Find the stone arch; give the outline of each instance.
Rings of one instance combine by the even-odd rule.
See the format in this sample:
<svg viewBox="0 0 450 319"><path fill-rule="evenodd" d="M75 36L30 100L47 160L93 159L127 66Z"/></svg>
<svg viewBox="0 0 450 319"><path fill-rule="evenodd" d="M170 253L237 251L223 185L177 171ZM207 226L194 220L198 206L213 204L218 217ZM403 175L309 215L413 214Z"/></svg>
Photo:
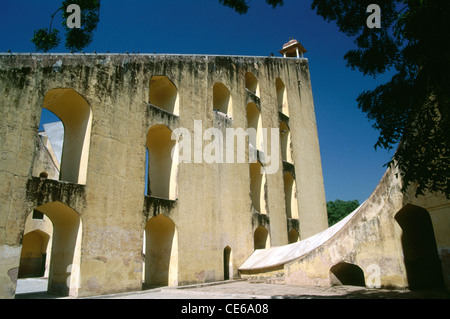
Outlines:
<svg viewBox="0 0 450 319"><path fill-rule="evenodd" d="M224 280L228 280L233 278L232 256L232 251L230 247L228 246L226 246L223 251L223 258L224 276Z"/></svg>
<svg viewBox="0 0 450 319"><path fill-rule="evenodd" d="M171 80L165 76L153 76L150 81L149 94L149 103L177 116L179 116L179 97L178 90Z"/></svg>
<svg viewBox="0 0 450 319"><path fill-rule="evenodd" d="M280 78L276 78L276 88L277 96L278 108L280 112L289 117L289 110L288 106L287 97L286 87L284 83Z"/></svg>
<svg viewBox="0 0 450 319"><path fill-rule="evenodd" d="M255 230L254 235L254 249L263 249L270 248L270 236L268 231L264 226L260 226Z"/></svg>
<svg viewBox="0 0 450 319"><path fill-rule="evenodd" d="M330 284L333 286L345 285L360 286L365 287L365 279L363 270L359 267L357 265L345 262L340 262L330 268Z"/></svg>
<svg viewBox="0 0 450 319"><path fill-rule="evenodd" d="M91 108L87 101L79 93L72 89L68 88L59 88L48 91L44 98L43 104L43 108L48 110L54 114L60 119L64 126L64 138L60 169L60 180L73 183L82 184L86 184L88 159L89 155L90 139L92 120L92 113Z"/></svg>
<svg viewBox="0 0 450 319"><path fill-rule="evenodd" d="M145 231L144 252L145 256L144 261L144 285L151 286L178 286L178 233L174 222L169 218L163 215L159 215L150 219L145 226Z"/></svg>
<svg viewBox="0 0 450 319"><path fill-rule="evenodd" d="M60 202L52 202L34 208L48 217L53 225L48 285L48 292L52 294L78 297L80 268L82 229L82 222L78 213L68 206ZM31 233L39 234L42 238L43 232L39 230L35 230ZM26 252L29 248L26 241L22 248ZM27 238L28 233L23 238Z"/></svg>
<svg viewBox="0 0 450 319"><path fill-rule="evenodd" d="M46 174L46 178L54 180L60 180L60 167L63 147L64 145L64 125L59 117L50 111L42 107L39 126L39 130L37 138L38 143L37 148L37 153L33 161L32 176L43 178Z"/></svg>
<svg viewBox="0 0 450 319"><path fill-rule="evenodd" d="M283 120L280 124L280 143L281 148L282 160L293 164L291 145L291 135L289 127Z"/></svg>
<svg viewBox="0 0 450 319"><path fill-rule="evenodd" d="M298 231L294 228L291 228L291 229L288 234L288 242L289 244L297 242L300 240L300 236Z"/></svg>
<svg viewBox="0 0 450 319"><path fill-rule="evenodd" d="M263 149L263 134L262 119L260 111L254 102L251 102L247 104L247 116L248 128L253 128L256 132L256 145L253 145L256 149L261 150Z"/></svg>
<svg viewBox="0 0 450 319"><path fill-rule="evenodd" d="M233 116L233 112L232 99L231 94L228 88L222 83L218 82L214 84L213 89L213 109L218 111L222 113L231 118Z"/></svg>
<svg viewBox="0 0 450 319"><path fill-rule="evenodd" d="M298 219L299 218L298 207L297 195L296 182L294 177L291 172L286 172L284 175L284 185L285 195L286 213L288 218Z"/></svg>
<svg viewBox="0 0 450 319"><path fill-rule="evenodd" d="M45 267L47 256L47 250L50 239L50 235L43 231L39 229L34 230L29 232L24 235L22 241L22 246L19 269L18 278L22 278L43 277L45 272Z"/></svg>
<svg viewBox="0 0 450 319"><path fill-rule="evenodd" d="M148 132L147 137L148 162L147 181L147 195L160 198L174 200L177 198L177 184L176 180L177 172L178 155L177 144L175 140L172 140L172 132L166 125L158 124L151 127Z"/></svg>
<svg viewBox="0 0 450 319"><path fill-rule="evenodd" d="M48 178L48 173L46 171L42 171L39 175L39 178L42 180L44 180Z"/></svg>
<svg viewBox="0 0 450 319"><path fill-rule="evenodd" d="M246 72L245 75L245 86L247 90L258 97L260 97L260 92L258 80L252 72Z"/></svg>
<svg viewBox="0 0 450 319"><path fill-rule="evenodd" d="M252 205L254 209L258 212L262 214L267 214L266 205L266 195L265 191L266 179L262 164L258 161L254 163L250 163L250 185Z"/></svg>
<svg viewBox="0 0 450 319"><path fill-rule="evenodd" d="M441 261L438 254L432 222L428 211L421 207L409 204L404 207L395 215L395 219L402 229L401 243L409 289L443 288L444 284Z"/></svg>

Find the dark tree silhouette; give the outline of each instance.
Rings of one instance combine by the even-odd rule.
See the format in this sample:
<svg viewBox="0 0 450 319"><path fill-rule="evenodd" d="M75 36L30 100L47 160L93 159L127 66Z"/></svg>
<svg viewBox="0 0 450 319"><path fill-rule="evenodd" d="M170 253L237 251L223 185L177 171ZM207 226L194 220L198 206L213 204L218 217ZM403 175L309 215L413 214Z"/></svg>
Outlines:
<svg viewBox="0 0 450 319"><path fill-rule="evenodd" d="M78 52L90 45L93 40L93 33L96 29L99 20L100 6L100 0L65 0L59 8L51 15L50 26L49 28L42 28L34 31L34 35L31 41L34 43L36 51L41 52L47 52L57 47L61 42L61 38L59 34L59 30L53 28L53 21L57 13L61 13L63 20L62 25L65 30L65 47L72 52ZM66 11L66 8L71 4L76 4L80 6L81 12L81 28L69 28L66 22L71 13Z"/></svg>

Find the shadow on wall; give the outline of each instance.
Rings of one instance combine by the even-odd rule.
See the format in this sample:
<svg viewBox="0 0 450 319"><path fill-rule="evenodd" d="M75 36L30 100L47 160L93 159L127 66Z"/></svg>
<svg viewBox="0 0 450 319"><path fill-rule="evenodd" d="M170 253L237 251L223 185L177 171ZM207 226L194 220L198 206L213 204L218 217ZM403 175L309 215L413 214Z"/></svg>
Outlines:
<svg viewBox="0 0 450 319"><path fill-rule="evenodd" d="M401 227L403 232L401 240L408 283L410 289L440 289L444 288L444 284L441 261L438 254L436 242L432 224L430 216L427 210L414 205L408 204L395 215L395 219Z"/></svg>

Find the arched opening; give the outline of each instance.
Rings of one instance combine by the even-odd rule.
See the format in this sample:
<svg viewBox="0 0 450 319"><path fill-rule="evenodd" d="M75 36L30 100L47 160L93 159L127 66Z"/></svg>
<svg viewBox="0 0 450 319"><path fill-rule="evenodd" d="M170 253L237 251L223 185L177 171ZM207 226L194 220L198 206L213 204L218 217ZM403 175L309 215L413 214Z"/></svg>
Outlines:
<svg viewBox="0 0 450 319"><path fill-rule="evenodd" d="M360 286L365 287L365 280L364 273L361 268L356 265L344 262L341 262L331 267L330 272L330 284L333 286L347 285L356 286Z"/></svg>
<svg viewBox="0 0 450 319"><path fill-rule="evenodd" d="M145 230L144 252L145 256L144 261L144 287L163 286L178 286L178 240L176 227L173 221L163 215L159 215L150 219L146 225Z"/></svg>
<svg viewBox="0 0 450 319"><path fill-rule="evenodd" d="M233 270L232 266L231 255L231 248L228 246L224 248L223 254L223 258L224 276L224 280L227 280L232 279Z"/></svg>
<svg viewBox="0 0 450 319"><path fill-rule="evenodd" d="M253 145L256 149L261 150L263 149L263 138L262 121L261 114L258 108L255 103L251 102L247 104L247 116L248 128L253 128L256 132L256 145Z"/></svg>
<svg viewBox="0 0 450 319"><path fill-rule="evenodd" d="M266 200L265 191L266 177L263 171L261 163L258 161L255 163L250 163L250 184L252 205L254 209L258 212L262 214L267 214L266 207Z"/></svg>
<svg viewBox="0 0 450 319"><path fill-rule="evenodd" d="M43 108L48 110L61 120L64 127L63 132L62 152L60 162L60 180L73 183L82 184L86 184L89 151L92 116L91 108L85 99L73 89L51 89L44 98ZM55 136L59 133L55 131L51 134Z"/></svg>
<svg viewBox="0 0 450 319"><path fill-rule="evenodd" d="M179 98L178 91L176 87L171 80L170 80L165 76L153 76L150 81L149 98L149 103L162 109L179 117Z"/></svg>
<svg viewBox="0 0 450 319"><path fill-rule="evenodd" d="M43 177L53 180L60 180L60 167L64 142L64 125L61 120L52 112L44 108L42 108L39 127L38 138L38 151L34 159L32 176L38 176L42 179Z"/></svg>
<svg viewBox="0 0 450 319"><path fill-rule="evenodd" d="M276 89L277 95L278 107L279 111L283 113L284 115L289 116L289 110L287 100L287 94L285 85L283 81L279 78L277 78L276 81Z"/></svg>
<svg viewBox="0 0 450 319"><path fill-rule="evenodd" d="M22 246L19 269L18 278L25 278L44 277L46 268L47 256L47 251L50 238L50 235L42 230L36 229L25 234L22 241Z"/></svg>
<svg viewBox="0 0 450 319"><path fill-rule="evenodd" d="M39 178L42 180L44 180L48 178L48 173L46 172L42 172L39 174Z"/></svg>
<svg viewBox="0 0 450 319"><path fill-rule="evenodd" d="M44 275L44 269L48 274L48 293L64 296L78 296L79 282L79 275L81 252L82 226L81 219L77 212L71 208L59 202L53 202L34 208L38 211L48 217L52 224L52 231L37 229L32 230L24 235L19 273L21 277L30 276L33 271L40 276ZM44 268L50 253L50 260L48 270ZM30 224L28 219L26 227L36 227L36 225ZM51 233L51 249L48 249L50 238Z"/></svg>
<svg viewBox="0 0 450 319"><path fill-rule="evenodd" d="M259 88L259 84L257 79L252 72L247 72L245 75L245 86L247 90L258 97L260 96Z"/></svg>
<svg viewBox="0 0 450 319"><path fill-rule="evenodd" d="M428 211L420 207L408 204L395 215L396 220L402 229L401 244L402 244L404 261L407 275L408 284L410 289L428 289L443 288L444 284L441 261L438 254L432 222Z"/></svg>
<svg viewBox="0 0 450 319"><path fill-rule="evenodd" d="M160 198L174 200L177 198L177 187L176 183L178 156L177 144L176 141L171 139L172 131L165 125L158 124L150 128L147 137L148 162L147 175L147 195Z"/></svg>
<svg viewBox="0 0 450 319"><path fill-rule="evenodd" d="M280 123L280 136L281 148L282 160L285 161L289 163L293 163L293 161L291 151L291 137L290 130L286 123L284 121Z"/></svg>
<svg viewBox="0 0 450 319"><path fill-rule="evenodd" d="M214 84L213 89L213 109L231 118L232 116L232 99L231 94L227 87L222 83L219 82Z"/></svg>
<svg viewBox="0 0 450 319"><path fill-rule="evenodd" d="M284 185L285 195L286 213L288 218L299 219L298 208L297 193L295 180L293 176L290 172L286 172L284 175Z"/></svg>
<svg viewBox="0 0 450 319"><path fill-rule="evenodd" d="M263 249L270 248L270 238L268 230L264 227L260 226L255 230L254 235L254 249Z"/></svg>
<svg viewBox="0 0 450 319"><path fill-rule="evenodd" d="M289 232L288 237L288 243L291 244L299 241L300 238L299 233L296 229L292 228Z"/></svg>

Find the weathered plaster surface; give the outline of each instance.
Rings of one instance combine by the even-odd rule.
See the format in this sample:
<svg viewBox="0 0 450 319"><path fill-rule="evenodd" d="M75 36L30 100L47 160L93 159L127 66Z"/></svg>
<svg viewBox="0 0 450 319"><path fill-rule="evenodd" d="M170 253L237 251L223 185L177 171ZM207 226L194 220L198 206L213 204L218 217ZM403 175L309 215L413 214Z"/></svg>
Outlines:
<svg viewBox="0 0 450 319"><path fill-rule="evenodd" d="M330 270L333 266L343 262L356 265L361 268L364 273L366 286L373 288L408 288L408 282L401 242L402 231L395 219L395 215L408 204L420 206L428 211L432 219L438 252L442 265L444 283L449 290L448 239L448 234L450 218L450 202L443 197L434 195L417 198L401 192L401 182L394 169L388 169L372 195L357 209L341 221L324 231L294 244L257 251L239 268L242 275L247 276L257 276L276 266L283 266L283 275L286 284L309 286L328 286L332 284Z"/></svg>
<svg viewBox="0 0 450 319"><path fill-rule="evenodd" d="M246 106L250 96L245 88L245 72L252 72L258 80L260 97L250 99L260 106L263 128L278 128L280 120L275 85L276 78L281 78L286 85L290 116L289 121L297 183L300 237L306 238L327 228L322 171L307 60L246 57L83 54L68 55L0 54L0 181L0 245L9 258L1 258L0 286L7 287L0 296L11 297L14 291L13 269L19 266L21 241L27 216L37 206L56 201L74 210L80 218L82 227L79 287L71 290L74 295L85 296L141 289L142 278L142 248L145 224L155 215L162 214L175 223L178 237L177 280L178 285L223 279L223 250L228 245L232 252L232 272L237 276L237 268L253 253L253 232L262 222L269 228L272 247L287 244L287 226L281 160L279 171L266 177L267 216L254 218L251 206L248 164L181 163L177 169L177 199L169 202L145 198L145 161L147 132L152 125L163 124L172 130L183 127L194 133L194 120L201 120L204 128L219 127L247 128ZM33 165L38 151L36 136L45 96L53 89L72 89L87 102L92 112L86 178L84 185L51 180L41 181L33 175ZM152 76L167 76L179 91L179 116L172 115L149 104L149 84ZM221 81L229 90L233 100L233 119L224 119L213 111L213 84Z"/></svg>

